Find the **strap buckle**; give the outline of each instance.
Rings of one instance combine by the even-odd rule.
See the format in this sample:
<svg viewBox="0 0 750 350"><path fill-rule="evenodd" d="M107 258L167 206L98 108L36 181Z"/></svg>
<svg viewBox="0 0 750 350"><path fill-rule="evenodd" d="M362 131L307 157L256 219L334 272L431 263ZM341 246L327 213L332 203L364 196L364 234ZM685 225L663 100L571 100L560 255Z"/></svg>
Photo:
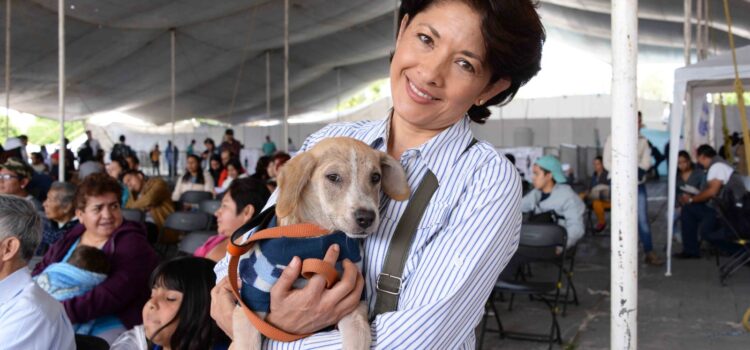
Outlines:
<svg viewBox="0 0 750 350"><path fill-rule="evenodd" d="M401 290L402 280L400 277L384 273L379 273L376 283L377 284L376 289L382 292L393 295L399 295ZM395 288L395 291L392 290Z"/></svg>

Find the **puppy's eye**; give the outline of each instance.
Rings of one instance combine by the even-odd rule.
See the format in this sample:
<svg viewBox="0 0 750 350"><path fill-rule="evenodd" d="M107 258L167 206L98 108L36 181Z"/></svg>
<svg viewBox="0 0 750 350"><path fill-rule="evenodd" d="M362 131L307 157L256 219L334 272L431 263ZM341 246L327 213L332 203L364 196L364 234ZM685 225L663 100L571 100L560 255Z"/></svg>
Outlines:
<svg viewBox="0 0 750 350"><path fill-rule="evenodd" d="M381 179L381 175L377 173L375 173L371 175L371 180L373 184L375 184L379 183Z"/></svg>
<svg viewBox="0 0 750 350"><path fill-rule="evenodd" d="M330 174L326 175L326 177L330 182L337 183L341 182L341 177L337 174Z"/></svg>

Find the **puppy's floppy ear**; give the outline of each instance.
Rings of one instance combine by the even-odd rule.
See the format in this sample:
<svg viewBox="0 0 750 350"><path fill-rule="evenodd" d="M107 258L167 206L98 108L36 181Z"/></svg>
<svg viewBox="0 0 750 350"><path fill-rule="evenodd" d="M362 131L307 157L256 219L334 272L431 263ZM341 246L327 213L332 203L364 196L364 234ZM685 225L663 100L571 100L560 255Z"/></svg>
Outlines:
<svg viewBox="0 0 750 350"><path fill-rule="evenodd" d="M381 152L380 157L380 161L382 176L382 188L385 194L395 200L400 201L408 199L410 195L410 189L407 182L406 175L400 163L386 153Z"/></svg>
<svg viewBox="0 0 750 350"><path fill-rule="evenodd" d="M279 190L279 194L276 205L276 213L279 218L283 218L293 213L301 199L302 192L310 180L317 163L316 158L308 152L303 152L291 159L282 167L277 179Z"/></svg>

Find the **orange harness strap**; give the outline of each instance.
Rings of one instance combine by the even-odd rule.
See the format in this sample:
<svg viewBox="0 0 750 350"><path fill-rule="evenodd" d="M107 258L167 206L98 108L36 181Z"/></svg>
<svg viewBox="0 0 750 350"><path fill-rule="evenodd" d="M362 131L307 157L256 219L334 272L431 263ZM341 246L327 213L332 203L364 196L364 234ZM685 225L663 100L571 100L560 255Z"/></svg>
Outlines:
<svg viewBox="0 0 750 350"><path fill-rule="evenodd" d="M309 336L309 334L292 334L279 329L262 319L245 305L239 293L238 278L238 268L240 257L251 249L257 241L276 238L312 238L331 233L313 224L296 224L280 227L275 227L255 232L244 244L237 244L232 240L228 243L227 250L230 255L228 271L228 276L233 294L238 301L246 316L256 329L268 338L279 341L288 342L295 341ZM338 273L332 265L320 259L305 259L302 263L302 277L309 279L317 273L326 278L326 287L330 288L338 279Z"/></svg>

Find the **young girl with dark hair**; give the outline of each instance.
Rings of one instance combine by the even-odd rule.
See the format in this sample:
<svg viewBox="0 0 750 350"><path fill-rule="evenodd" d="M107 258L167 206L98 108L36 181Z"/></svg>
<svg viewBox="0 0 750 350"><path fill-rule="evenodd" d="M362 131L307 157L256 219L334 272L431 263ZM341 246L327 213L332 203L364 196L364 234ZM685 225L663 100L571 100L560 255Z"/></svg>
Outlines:
<svg viewBox="0 0 750 350"><path fill-rule="evenodd" d="M192 257L179 257L160 264L153 272L150 279L151 296L143 308L143 324L135 327L122 335L111 346L111 350L155 350L159 349L182 350L227 349L228 340L210 317L209 308L211 296L210 292L214 285L215 276L213 272L214 263L207 259Z"/></svg>

